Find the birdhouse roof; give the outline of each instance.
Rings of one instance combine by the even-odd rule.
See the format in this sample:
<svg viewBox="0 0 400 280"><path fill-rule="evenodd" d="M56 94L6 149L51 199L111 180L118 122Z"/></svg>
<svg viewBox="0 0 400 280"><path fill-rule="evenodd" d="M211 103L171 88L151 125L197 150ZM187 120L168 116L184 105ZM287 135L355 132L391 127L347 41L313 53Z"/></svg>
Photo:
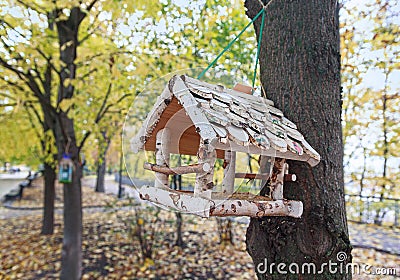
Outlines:
<svg viewBox="0 0 400 280"><path fill-rule="evenodd" d="M285 117L281 111L274 107L274 103L270 100L231 89L218 85L211 84L186 76L174 76L158 98L152 110L148 115L137 135L131 141L131 146L134 153L144 149L154 151L156 133L161 129L167 126L172 130L170 144L170 151L174 153L196 155L199 144L200 138L214 145L217 150L217 156L223 159L223 151L228 150L292 159L307 162L313 166L319 162L320 156L309 144L298 130L296 125Z"/></svg>

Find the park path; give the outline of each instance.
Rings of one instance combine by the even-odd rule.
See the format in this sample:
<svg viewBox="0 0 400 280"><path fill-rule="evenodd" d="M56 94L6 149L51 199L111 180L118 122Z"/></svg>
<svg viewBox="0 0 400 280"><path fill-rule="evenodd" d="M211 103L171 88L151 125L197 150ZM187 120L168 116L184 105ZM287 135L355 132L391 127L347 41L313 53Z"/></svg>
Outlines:
<svg viewBox="0 0 400 280"><path fill-rule="evenodd" d="M113 175L106 175L105 180L105 193L109 194L118 195L119 188L119 184L116 177ZM122 187L124 191L125 196L128 196L135 199L140 200L138 192L136 191L134 187L131 187L125 184L127 183L127 177L122 177ZM84 177L82 180L82 185L94 188L95 186L96 181L96 177L91 176L89 177Z"/></svg>
<svg viewBox="0 0 400 280"><path fill-rule="evenodd" d="M352 245L355 247L371 249L376 249L384 253L388 253L400 256L400 229L398 228L381 227L373 225L360 224L352 222L349 222L349 234ZM41 214L42 209L30 210L9 209L4 207L0 207L0 219L5 219L28 215ZM118 194L119 186L118 182L115 181L115 177L110 175L105 177L105 192L109 194L116 195ZM124 191L125 195L130 197L136 200L140 200L138 193L133 187L123 184ZM95 188L95 177L84 177L82 183L82 185ZM238 223L249 223L249 218L245 217L234 218ZM101 211L103 208L87 208L83 210L86 212ZM56 209L56 213L62 214L62 209ZM125 179L124 177L123 183L127 183ZM139 184L142 182L134 182Z"/></svg>
<svg viewBox="0 0 400 280"><path fill-rule="evenodd" d="M0 219L9 219L29 215L41 215L43 211L41 207L29 207L23 208L13 207L11 202L3 203L3 207L0 202ZM119 188L119 184L116 180L117 178L113 175L106 175L105 180L105 193L108 194L117 196ZM126 177L122 177L122 186L124 191L124 195L138 201L142 201L139 197L138 193L134 188L127 185L131 181ZM82 178L82 186L85 186L95 188L96 177L92 176ZM98 211L104 211L104 207L100 206L88 206L83 208L84 213L90 213ZM15 182L13 181L8 191L16 187L22 180L15 180ZM149 184L149 182L138 180L134 180L137 185ZM54 213L62 215L63 211L63 208L56 208ZM6 191L0 195L0 201L6 193Z"/></svg>
<svg viewBox="0 0 400 280"><path fill-rule="evenodd" d="M349 224L349 234L351 242L354 247L367 248L373 248L379 251L386 253L394 254L400 256L400 228L395 228L383 227L374 225L362 224L351 222Z"/></svg>

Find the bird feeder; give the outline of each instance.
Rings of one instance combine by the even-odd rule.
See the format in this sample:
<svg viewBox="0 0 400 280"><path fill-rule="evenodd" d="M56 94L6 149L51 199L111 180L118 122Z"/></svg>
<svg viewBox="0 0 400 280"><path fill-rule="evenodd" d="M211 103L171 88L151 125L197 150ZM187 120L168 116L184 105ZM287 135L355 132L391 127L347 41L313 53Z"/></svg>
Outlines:
<svg viewBox="0 0 400 280"><path fill-rule="evenodd" d="M135 154L142 150L155 152L155 163L144 162L144 169L153 171L155 175L155 186L144 185L138 188L141 198L172 209L204 217L215 216L248 216L252 217L273 216L284 216L301 217L303 210L303 205L301 201L288 200L283 198L283 186L285 181L294 181L297 177L289 172L286 159L304 161L314 167L319 162L320 156L306 141L293 122L284 117L282 112L276 108L271 100L245 93L246 87L230 89L208 83L184 75L173 77L157 100L136 136L131 139L131 148ZM256 195L237 193L234 188L235 178L258 179L270 189L268 195ZM260 155L260 171L256 173L236 173L235 161L237 152ZM195 173L196 179L193 192L172 190L169 185L169 175ZM184 166L170 167L170 154L190 155L197 156L197 163ZM217 192L213 180L214 167L216 159L223 159L224 176L222 184L222 191ZM266 167L271 156L273 160L272 172L268 173Z"/></svg>
<svg viewBox="0 0 400 280"><path fill-rule="evenodd" d="M71 183L72 181L73 167L73 163L70 157L66 154L64 154L63 157L59 163L59 182L62 183Z"/></svg>

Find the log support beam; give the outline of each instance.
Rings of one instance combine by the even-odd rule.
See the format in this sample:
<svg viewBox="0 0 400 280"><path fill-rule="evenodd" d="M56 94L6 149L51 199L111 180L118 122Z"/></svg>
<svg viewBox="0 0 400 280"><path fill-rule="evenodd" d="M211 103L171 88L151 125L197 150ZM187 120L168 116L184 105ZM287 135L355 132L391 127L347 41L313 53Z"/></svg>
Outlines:
<svg viewBox="0 0 400 280"><path fill-rule="evenodd" d="M213 200L214 205L210 211L210 216L247 216L252 217L275 216L289 216L297 218L301 217L303 210L303 205L301 201L293 201L282 199L283 200L267 201L236 200Z"/></svg>
<svg viewBox="0 0 400 280"><path fill-rule="evenodd" d="M192 214L203 217L216 216L222 217L229 216L247 216L252 217L275 216L289 216L297 218L301 217L303 210L303 205L301 201L281 200L264 200L232 199L209 199L202 197L197 197L191 192L177 191L169 189L161 189L149 186L144 186L139 189L140 197L143 199L168 208L172 210L176 210L185 213Z"/></svg>
<svg viewBox="0 0 400 280"><path fill-rule="evenodd" d="M192 173L200 173L209 172L211 167L207 164L195 164L191 165L174 167L162 166L145 162L143 166L144 169L164 174L169 175L180 175Z"/></svg>

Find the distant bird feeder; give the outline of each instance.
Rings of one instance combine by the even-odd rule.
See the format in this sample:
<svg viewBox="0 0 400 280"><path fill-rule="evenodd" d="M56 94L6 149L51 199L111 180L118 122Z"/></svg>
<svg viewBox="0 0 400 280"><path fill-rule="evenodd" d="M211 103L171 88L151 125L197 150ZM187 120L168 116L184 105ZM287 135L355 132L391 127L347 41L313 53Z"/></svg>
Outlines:
<svg viewBox="0 0 400 280"><path fill-rule="evenodd" d="M59 182L62 183L71 183L72 181L73 167L73 163L70 157L66 154L64 154L63 157L59 163Z"/></svg>
<svg viewBox="0 0 400 280"><path fill-rule="evenodd" d="M141 198L171 209L204 217L215 216L248 216L252 217L273 216L285 216L300 217L304 209L301 201L287 200L283 198L283 181L296 181L296 176L289 173L286 159L304 161L315 167L321 157L306 141L293 122L284 117L282 112L276 108L271 100L247 94L248 87L244 86L228 89L220 85L214 85L186 76L174 76L158 98L138 133L131 141L131 147L134 153L144 150L155 152L155 164L144 162L144 169L155 171L155 186L143 186L138 188ZM235 178L254 179L261 179L261 185L269 188L268 195L254 195L234 191ZM236 151L259 156L260 169L258 173L236 173ZM195 173L196 179L193 192L172 190L169 186L169 175ZM170 167L170 153L175 154L197 156L197 163L184 166ZM217 158L223 159L224 176L221 190L217 191L213 181L214 165ZM267 164L272 164L269 169Z"/></svg>

